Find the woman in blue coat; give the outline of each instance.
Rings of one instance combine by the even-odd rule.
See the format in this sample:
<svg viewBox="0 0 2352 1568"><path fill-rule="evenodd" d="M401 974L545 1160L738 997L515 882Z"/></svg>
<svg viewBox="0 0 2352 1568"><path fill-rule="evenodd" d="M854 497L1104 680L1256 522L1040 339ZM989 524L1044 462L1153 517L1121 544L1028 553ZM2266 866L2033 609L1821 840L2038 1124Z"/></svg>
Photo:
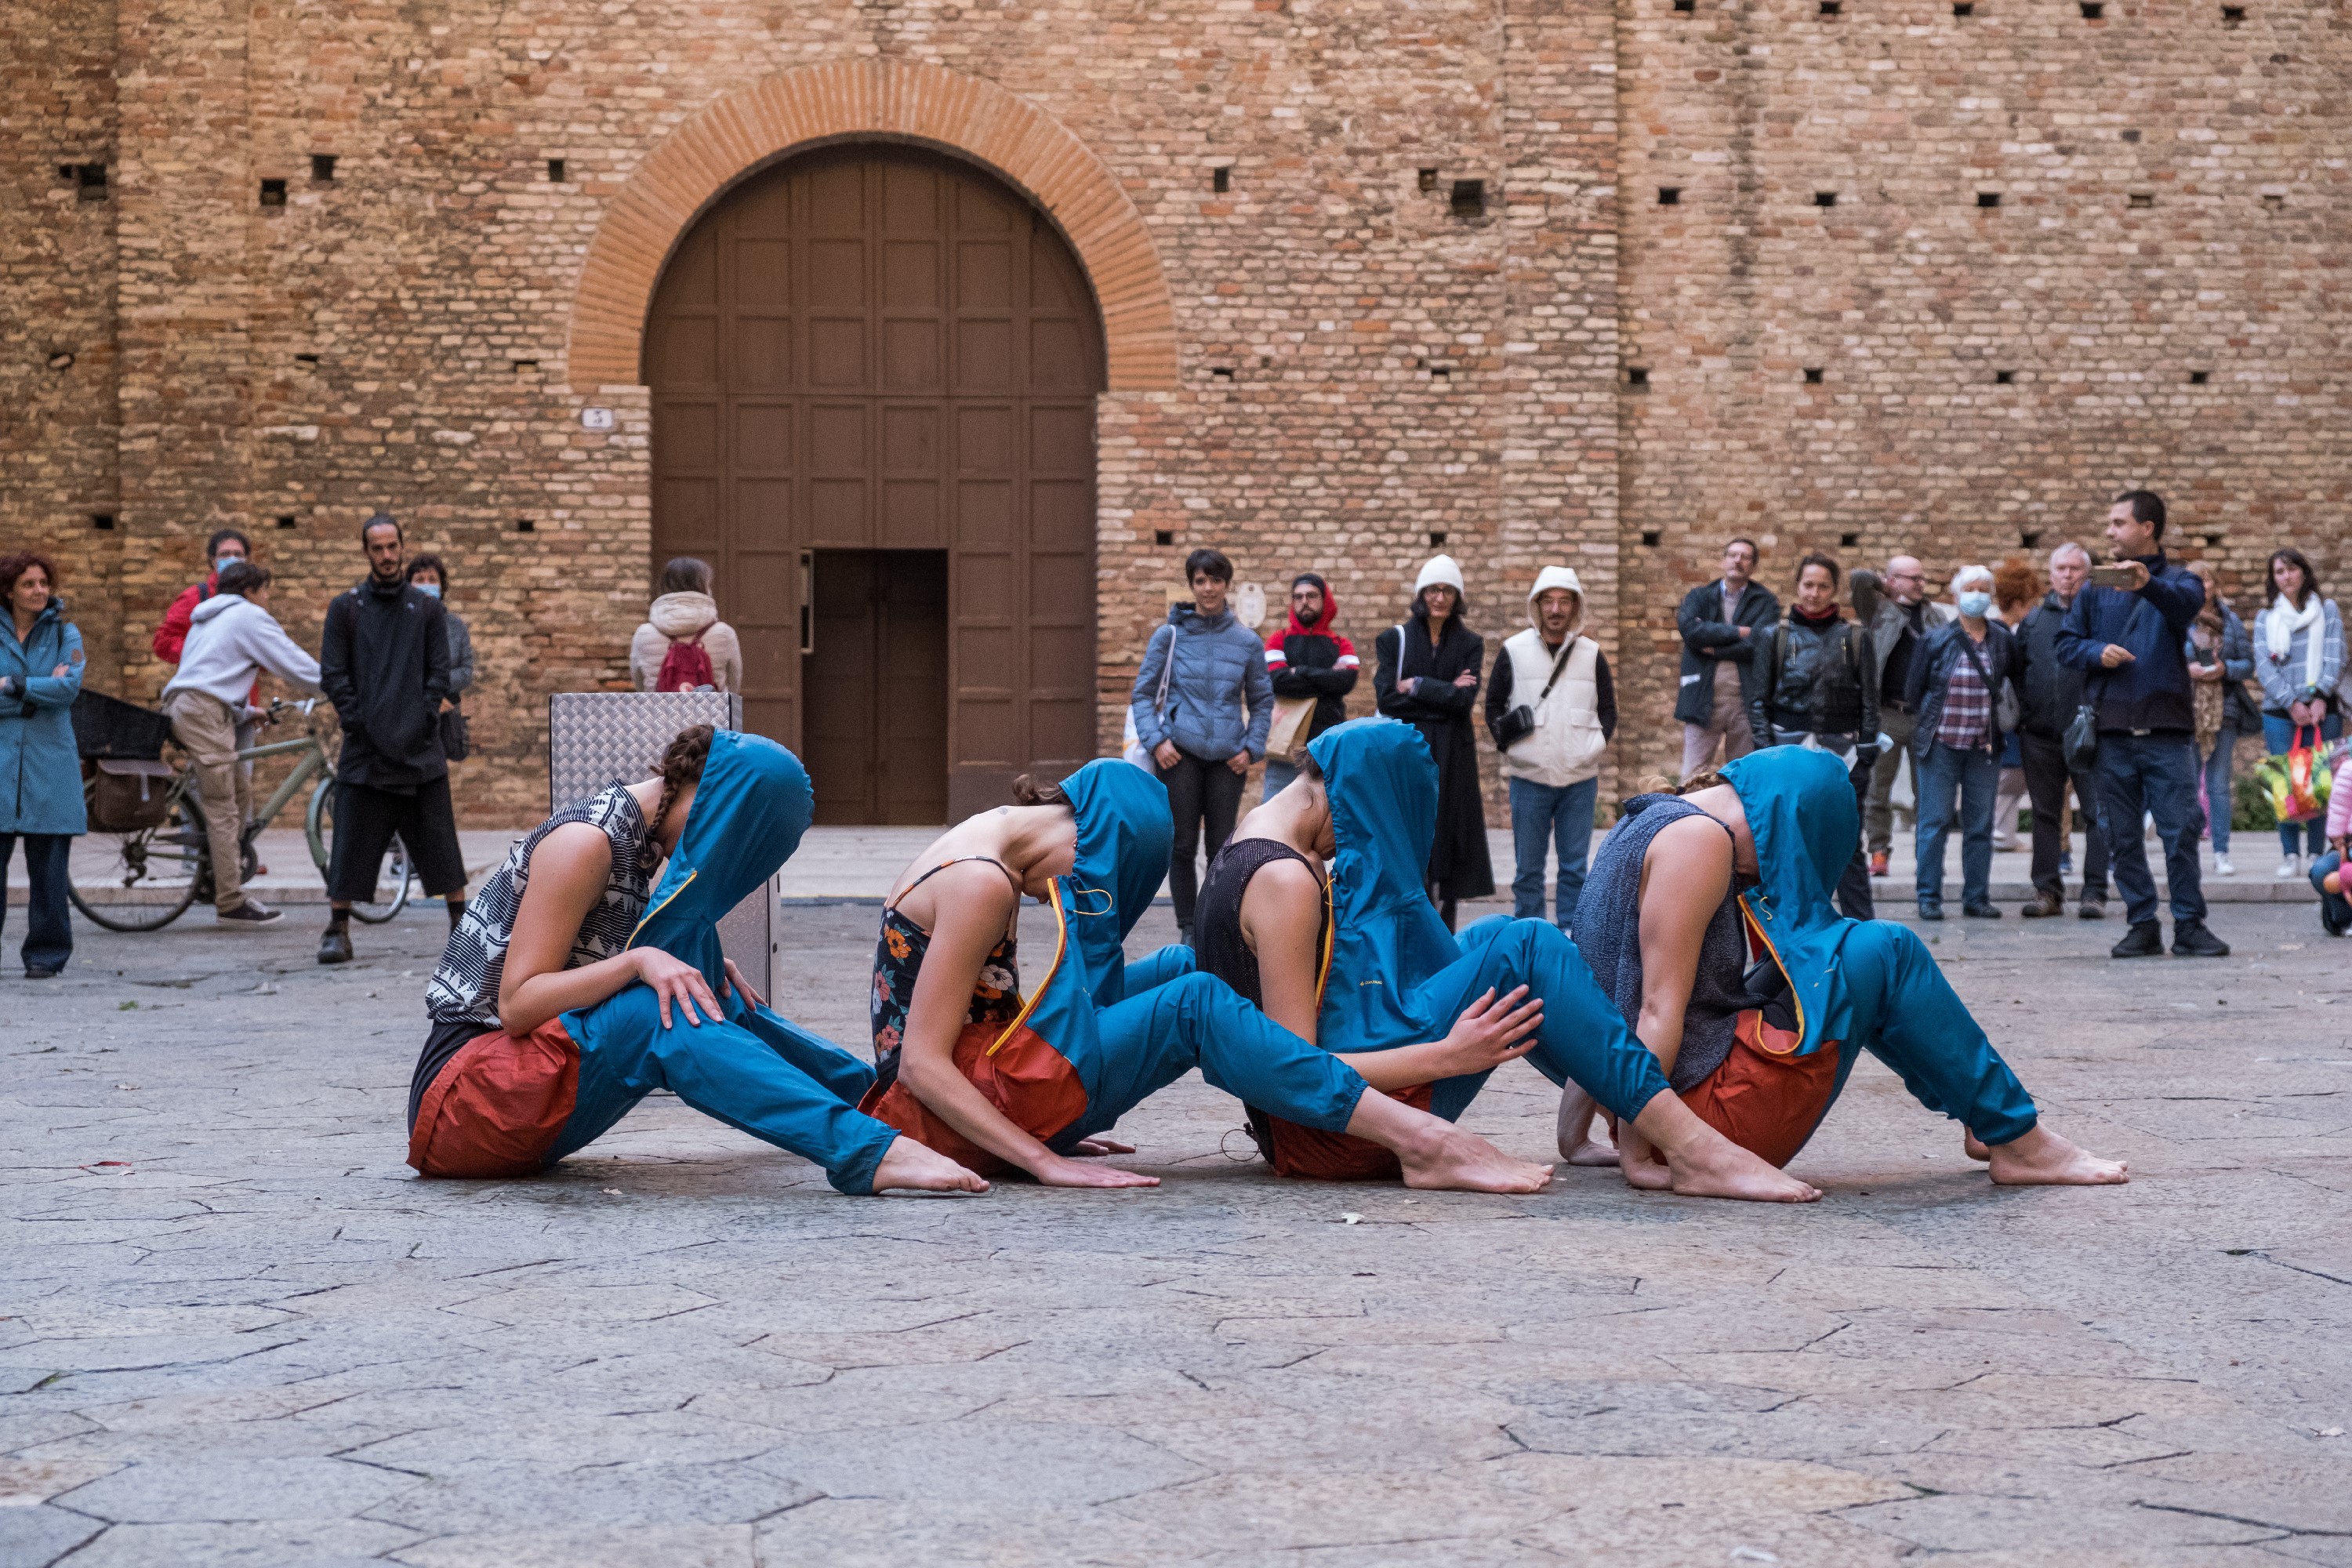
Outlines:
<svg viewBox="0 0 2352 1568"><path fill-rule="evenodd" d="M20 952L28 979L58 975L71 954L68 866L71 838L88 831L79 759L69 714L83 679L85 658L79 631L64 619L53 565L41 555L20 553L0 558L0 594L9 611L0 640L0 921L5 921L5 870L18 838L24 839L29 883L28 931Z"/></svg>

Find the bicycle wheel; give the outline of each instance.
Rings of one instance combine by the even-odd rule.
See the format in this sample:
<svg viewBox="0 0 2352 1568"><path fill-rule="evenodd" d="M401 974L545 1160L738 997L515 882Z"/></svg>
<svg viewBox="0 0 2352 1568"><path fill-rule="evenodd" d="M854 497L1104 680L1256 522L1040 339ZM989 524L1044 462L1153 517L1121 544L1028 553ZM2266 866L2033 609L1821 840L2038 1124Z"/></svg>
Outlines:
<svg viewBox="0 0 2352 1568"><path fill-rule="evenodd" d="M93 922L112 931L132 932L155 931L172 923L200 896L209 896L211 883L206 838L190 801L184 797L175 802L164 825L131 833L89 833L76 847L79 876L69 880L69 897L74 907ZM86 896L81 878L94 873L93 887Z"/></svg>
<svg viewBox="0 0 2352 1568"><path fill-rule="evenodd" d="M410 900L415 876L404 844L395 837L388 857L389 865L379 868L373 900L352 904L352 914L367 924L385 923L398 914ZM331 780L322 780L313 792L306 816L306 831L312 856L322 875L328 869L332 829L334 784Z"/></svg>

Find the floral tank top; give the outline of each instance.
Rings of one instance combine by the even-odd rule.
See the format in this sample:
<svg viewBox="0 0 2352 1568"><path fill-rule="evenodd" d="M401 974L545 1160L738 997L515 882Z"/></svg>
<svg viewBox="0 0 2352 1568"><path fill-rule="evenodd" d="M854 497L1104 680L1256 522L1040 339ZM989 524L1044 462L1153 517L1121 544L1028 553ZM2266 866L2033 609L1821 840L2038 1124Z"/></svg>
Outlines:
<svg viewBox="0 0 2352 1568"><path fill-rule="evenodd" d="M931 936L900 911L897 904L931 876L961 860L949 860L927 871L883 910L870 995L871 1024L877 1066L891 1061L899 1050L920 967ZM1015 937L1008 933L992 947L982 963L967 1011L967 1024L992 1025L1002 1028L1018 1016L1022 1005ZM1004 870L1001 863L983 857L966 857L961 859L982 859Z"/></svg>

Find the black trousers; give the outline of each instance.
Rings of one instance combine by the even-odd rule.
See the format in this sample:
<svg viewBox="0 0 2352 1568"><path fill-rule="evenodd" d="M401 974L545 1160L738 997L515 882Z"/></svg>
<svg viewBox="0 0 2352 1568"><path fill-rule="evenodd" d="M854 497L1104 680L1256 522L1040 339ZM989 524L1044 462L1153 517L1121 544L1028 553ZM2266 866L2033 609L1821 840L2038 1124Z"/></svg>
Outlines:
<svg viewBox="0 0 2352 1568"><path fill-rule="evenodd" d="M448 781L445 775L418 787L415 794L401 794L350 783L337 783L328 883L330 900L338 902L373 902L384 857L396 832L427 895L438 898L463 889L467 877L456 830Z"/></svg>
<svg viewBox="0 0 2352 1568"><path fill-rule="evenodd" d="M1156 770L1169 792L1174 827L1169 876L1176 921L1181 930L1191 931L1199 886L1195 858L1201 845L1201 829L1204 818L1207 826L1207 858L1213 862L1234 831L1245 781L1244 774L1234 773L1224 759L1206 760L1178 748L1179 760L1174 767Z"/></svg>
<svg viewBox="0 0 2352 1568"><path fill-rule="evenodd" d="M2100 818L2099 788L2093 774L2069 773L2061 742L2021 732L2021 763L2033 819L2031 876L2037 891L2064 896L2059 862L2066 842L2060 836L2065 786L2071 777L2087 839L2083 875L2084 898L2105 901L2109 890L2109 850ZM2137 835L2140 826L2136 821L2130 830Z"/></svg>

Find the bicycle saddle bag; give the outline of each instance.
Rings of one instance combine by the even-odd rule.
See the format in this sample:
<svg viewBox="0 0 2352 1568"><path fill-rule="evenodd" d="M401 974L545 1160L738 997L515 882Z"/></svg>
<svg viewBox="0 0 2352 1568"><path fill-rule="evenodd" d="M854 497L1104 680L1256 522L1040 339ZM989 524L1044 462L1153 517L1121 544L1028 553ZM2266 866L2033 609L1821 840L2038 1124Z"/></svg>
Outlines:
<svg viewBox="0 0 2352 1568"><path fill-rule="evenodd" d="M128 833L163 826L168 816L175 770L162 762L102 758L89 763L95 773L89 805L89 827L98 832Z"/></svg>

